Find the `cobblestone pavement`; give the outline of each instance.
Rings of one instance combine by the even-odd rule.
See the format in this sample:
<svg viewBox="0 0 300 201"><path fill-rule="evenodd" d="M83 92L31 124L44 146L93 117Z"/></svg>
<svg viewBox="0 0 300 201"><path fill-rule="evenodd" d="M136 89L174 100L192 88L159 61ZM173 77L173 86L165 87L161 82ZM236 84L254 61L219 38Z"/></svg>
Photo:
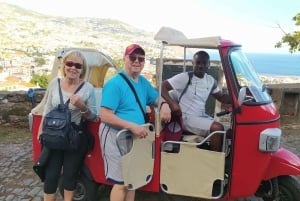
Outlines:
<svg viewBox="0 0 300 201"><path fill-rule="evenodd" d="M32 166L33 165L32 158L32 147L31 140L27 138L24 142L16 144L2 144L0 141L0 201L42 201L43 191L42 184L37 176L33 173ZM300 156L300 135L296 135L300 128L297 124L286 128L297 130L296 132L288 132L284 133L282 140L283 145L288 148L295 153ZM253 198L241 199L246 201L257 201L260 199ZM57 201L62 201L62 197L58 194ZM148 197L150 199L140 199L151 201L157 199L151 199Z"/></svg>
<svg viewBox="0 0 300 201"><path fill-rule="evenodd" d="M32 166L33 165L32 158L32 145L30 140L27 140L22 143L18 144L0 144L0 182L0 200L7 201L42 201L43 193L42 184L37 176L33 173Z"/></svg>

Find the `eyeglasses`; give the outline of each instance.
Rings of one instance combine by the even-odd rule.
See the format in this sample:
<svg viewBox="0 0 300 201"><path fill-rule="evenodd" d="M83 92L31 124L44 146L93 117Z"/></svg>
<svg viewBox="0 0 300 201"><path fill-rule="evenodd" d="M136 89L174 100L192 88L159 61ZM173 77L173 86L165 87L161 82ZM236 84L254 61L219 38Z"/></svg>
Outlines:
<svg viewBox="0 0 300 201"><path fill-rule="evenodd" d="M129 58L131 62L135 62L137 58L138 60L139 63L145 62L145 58L143 57L139 57L131 55L129 55Z"/></svg>
<svg viewBox="0 0 300 201"><path fill-rule="evenodd" d="M77 69L81 69L82 68L82 64L78 63L75 63L71 61L67 61L66 60L65 65L69 67L73 67L73 66Z"/></svg>

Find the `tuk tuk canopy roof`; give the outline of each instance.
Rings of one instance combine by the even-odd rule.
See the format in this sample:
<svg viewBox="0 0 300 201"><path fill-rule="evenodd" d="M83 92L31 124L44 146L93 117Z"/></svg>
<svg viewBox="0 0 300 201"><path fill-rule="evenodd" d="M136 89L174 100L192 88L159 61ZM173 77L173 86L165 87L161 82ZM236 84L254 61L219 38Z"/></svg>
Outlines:
<svg viewBox="0 0 300 201"><path fill-rule="evenodd" d="M155 40L161 41L166 44L170 46L178 46L194 48L199 48L197 47L213 49L218 48L221 42L221 37L219 36L208 37L200 38L192 38L190 39L185 36L182 32L169 27L162 27L156 34L154 37Z"/></svg>
<svg viewBox="0 0 300 201"><path fill-rule="evenodd" d="M66 52L70 51L71 50L78 50L82 52L86 59L88 67L90 68L108 65L108 66L115 67L115 65L110 57L102 52L99 51L95 49L89 48L79 48L72 47L68 48L64 48L58 51L57 54L57 58L62 58Z"/></svg>

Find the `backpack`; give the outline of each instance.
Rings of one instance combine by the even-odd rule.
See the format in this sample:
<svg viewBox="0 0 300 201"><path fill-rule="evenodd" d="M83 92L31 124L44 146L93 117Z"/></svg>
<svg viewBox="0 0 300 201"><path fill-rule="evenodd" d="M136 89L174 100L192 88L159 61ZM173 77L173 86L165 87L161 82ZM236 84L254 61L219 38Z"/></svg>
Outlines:
<svg viewBox="0 0 300 201"><path fill-rule="evenodd" d="M43 128L41 136L41 143L45 146L50 149L65 150L73 150L78 148L80 140L79 135L72 125L71 118L71 113L68 106L70 99L65 103L63 103L63 99L61 90L60 85L60 80L58 77L58 82L60 99L60 103L48 113L44 117L43 124ZM84 81L76 90L74 94L78 92L83 85Z"/></svg>

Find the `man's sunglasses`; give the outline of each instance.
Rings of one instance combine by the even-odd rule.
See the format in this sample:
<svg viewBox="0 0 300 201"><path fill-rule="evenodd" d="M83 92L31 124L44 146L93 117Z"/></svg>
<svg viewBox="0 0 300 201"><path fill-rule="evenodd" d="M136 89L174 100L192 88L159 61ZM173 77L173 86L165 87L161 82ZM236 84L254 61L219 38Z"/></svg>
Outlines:
<svg viewBox="0 0 300 201"><path fill-rule="evenodd" d="M145 58L143 57L139 57L131 55L129 55L129 58L131 62L135 62L137 58L138 60L139 63L145 62Z"/></svg>
<svg viewBox="0 0 300 201"><path fill-rule="evenodd" d="M81 69L82 68L82 64L78 63L75 63L71 61L67 61L66 60L65 65L69 67L73 67L73 66L77 69Z"/></svg>

